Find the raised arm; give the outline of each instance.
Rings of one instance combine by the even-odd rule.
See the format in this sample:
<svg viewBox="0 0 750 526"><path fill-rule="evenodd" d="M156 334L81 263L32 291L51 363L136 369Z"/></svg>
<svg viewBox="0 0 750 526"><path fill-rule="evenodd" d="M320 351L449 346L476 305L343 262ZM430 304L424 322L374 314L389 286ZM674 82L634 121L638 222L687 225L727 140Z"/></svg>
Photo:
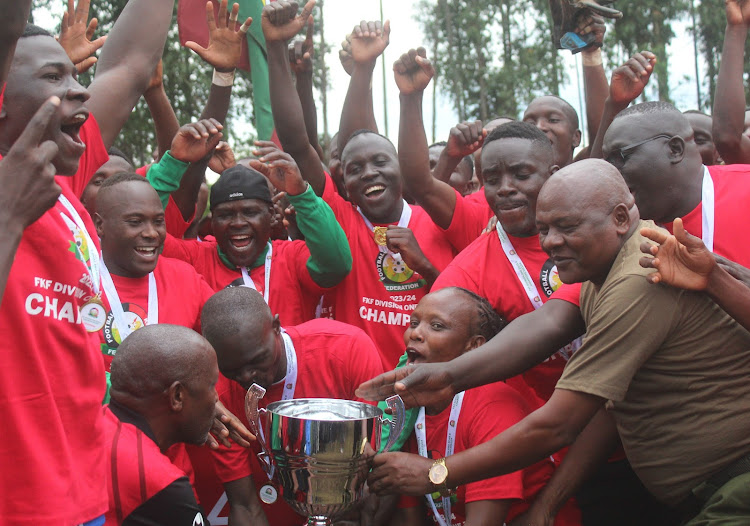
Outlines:
<svg viewBox="0 0 750 526"><path fill-rule="evenodd" d="M97 61L94 53L103 46L106 40L106 35L91 41L99 22L96 18L88 19L90 0L79 0L78 5L74 7L74 0L68 0L67 9L63 14L60 33L58 41L76 67L79 74L85 72L93 66Z"/></svg>
<svg viewBox="0 0 750 526"><path fill-rule="evenodd" d="M147 88L143 95L149 109L153 122L156 135L158 154L158 158L161 159L168 149L180 126L177 118L166 93L163 82L163 67L162 60L159 60L150 80Z"/></svg>
<svg viewBox="0 0 750 526"><path fill-rule="evenodd" d="M405 52L393 65L395 80L400 92L400 118L398 152L400 171L405 182L407 190L427 212L435 223L442 228L449 228L452 219L456 201L455 192L447 183L435 179L430 172L428 146L423 124L422 105L424 90L434 75L434 68L426 57L425 48Z"/></svg>
<svg viewBox="0 0 750 526"><path fill-rule="evenodd" d="M582 51L581 54L583 69L586 111L589 139L589 145L594 143L602 117L608 92L608 82L603 68L601 47L606 32L606 28L603 17L592 13L583 17L579 23L579 32L583 34L593 34L598 45L592 46Z"/></svg>
<svg viewBox="0 0 750 526"><path fill-rule="evenodd" d="M314 50L313 43L313 21L307 25L307 31L305 39L297 39L289 44L289 56L290 66L295 75L296 83L296 90L302 106L306 130L309 141L318 154L319 158L323 161L323 151L319 143L317 124L317 112L313 92L313 54Z"/></svg>
<svg viewBox="0 0 750 526"><path fill-rule="evenodd" d="M357 391L357 397L370 400L381 400L398 393L408 407L432 406L444 403L449 404L454 394L470 388L511 378L539 364L585 332L585 326L579 308L575 305L564 300L552 299L536 310L515 319L500 333L482 346L449 362L404 367L384 374L362 385Z"/></svg>
<svg viewBox="0 0 750 526"><path fill-rule="evenodd" d="M171 20L174 0L130 0L115 23L101 52L94 81L89 87L90 97L86 104L98 121L105 147L112 146L122 127L128 119L133 108L147 87L151 76L161 56Z"/></svg>
<svg viewBox="0 0 750 526"><path fill-rule="evenodd" d="M366 129L377 132L373 110L371 89L373 73L377 59L389 44L390 22L386 21L382 27L380 21L368 22L362 21L359 25L354 27L351 37L351 52L353 63L350 82L343 106L338 136L338 142L339 152L343 152L344 147L353 133L360 129Z"/></svg>
<svg viewBox="0 0 750 526"><path fill-rule="evenodd" d="M52 162L58 151L56 144L51 141L40 142L48 125L55 115L60 105L60 98L51 96L40 108L4 158L0 162L0 186L3 190L0 194L0 303L1 305L10 271L25 228L33 223L54 205L61 191L54 179L56 172Z"/></svg>
<svg viewBox="0 0 750 526"><path fill-rule="evenodd" d="M22 35L30 14L31 6L31 0L0 0L0 12L2 12L2 17L0 17L0 91L3 89L13 58L17 41Z"/></svg>
<svg viewBox="0 0 750 526"><path fill-rule="evenodd" d="M263 10L262 25L267 47L272 111L278 137L284 150L292 156L303 176L310 184L317 195L322 195L325 184L325 173L317 152L309 140L305 125L305 120L302 106L291 77L287 44L308 22L316 1L310 0L298 17L298 6L296 2L282 0L266 4Z"/></svg>
<svg viewBox="0 0 750 526"><path fill-rule="evenodd" d="M713 136L716 147L721 157L727 164L750 163L750 138L744 135L745 96L744 85L744 53L750 19L750 5L747 1L727 0L725 4L727 22L720 67L716 88L713 111Z"/></svg>
<svg viewBox="0 0 750 526"><path fill-rule="evenodd" d="M656 56L647 50L637 53L622 66L618 67L613 73L609 89L609 94L606 100L602 117L595 140L593 144L590 156L592 158L602 158L602 149L605 133L619 112L623 110L642 93L649 80L656 62Z"/></svg>

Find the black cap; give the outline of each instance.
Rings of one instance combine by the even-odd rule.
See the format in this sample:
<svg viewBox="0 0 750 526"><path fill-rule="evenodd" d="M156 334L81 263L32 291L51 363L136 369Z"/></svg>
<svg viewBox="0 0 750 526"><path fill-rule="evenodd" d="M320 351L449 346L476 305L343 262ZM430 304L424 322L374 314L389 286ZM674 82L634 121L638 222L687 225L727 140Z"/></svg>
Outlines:
<svg viewBox="0 0 750 526"><path fill-rule="evenodd" d="M249 199L258 199L266 202L272 204L271 194L265 177L257 171L239 164L224 171L216 182L211 188L210 199L210 203L212 211L219 204L230 201Z"/></svg>

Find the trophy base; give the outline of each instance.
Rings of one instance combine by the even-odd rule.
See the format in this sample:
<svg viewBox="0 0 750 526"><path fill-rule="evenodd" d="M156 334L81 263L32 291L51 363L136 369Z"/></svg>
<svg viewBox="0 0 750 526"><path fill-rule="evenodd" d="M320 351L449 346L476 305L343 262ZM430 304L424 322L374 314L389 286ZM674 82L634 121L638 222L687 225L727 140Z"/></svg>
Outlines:
<svg viewBox="0 0 750 526"><path fill-rule="evenodd" d="M323 516L309 516L308 519L307 526L330 526L332 523L330 518Z"/></svg>

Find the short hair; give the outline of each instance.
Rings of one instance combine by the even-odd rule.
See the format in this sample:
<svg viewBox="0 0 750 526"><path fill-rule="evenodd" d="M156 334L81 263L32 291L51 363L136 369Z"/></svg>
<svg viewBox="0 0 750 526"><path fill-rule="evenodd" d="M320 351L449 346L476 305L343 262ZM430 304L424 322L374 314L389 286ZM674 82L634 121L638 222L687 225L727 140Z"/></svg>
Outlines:
<svg viewBox="0 0 750 526"><path fill-rule="evenodd" d="M447 142L445 141L438 141L428 146L428 149L430 149L434 147L445 147L447 146Z"/></svg>
<svg viewBox="0 0 750 526"><path fill-rule="evenodd" d="M348 138L347 144L353 139L358 136L368 134L372 134L378 136L382 138L392 145L395 150L395 146L389 138L375 131L367 129L358 129L350 135L349 140Z"/></svg>
<svg viewBox="0 0 750 526"><path fill-rule="evenodd" d="M579 119L578 113L574 107L566 100L556 95L547 95L554 98L555 98L564 103L564 106L573 125L573 128L577 130L580 124Z"/></svg>
<svg viewBox="0 0 750 526"><path fill-rule="evenodd" d="M663 113L669 113L683 115L675 106L668 102L662 101L650 101L631 106L621 111L615 118L619 118L634 115L649 115Z"/></svg>
<svg viewBox="0 0 750 526"><path fill-rule="evenodd" d="M121 172L116 174L102 182L101 186L100 191L110 187L115 186L122 183L134 181L140 182L144 182L150 184L146 178L139 175L135 173L127 172Z"/></svg>
<svg viewBox="0 0 750 526"><path fill-rule="evenodd" d="M260 293L250 288L241 286L239 287L229 287L221 290L212 295L204 304L201 314L201 326L204 337L211 343L218 342L224 338L233 336L239 333L242 328L256 328L252 326L260 319L272 317L271 312Z"/></svg>
<svg viewBox="0 0 750 526"><path fill-rule="evenodd" d="M461 163L466 163L469 167L469 168L473 173L474 165L474 161L472 155L466 155L461 161Z"/></svg>
<svg viewBox="0 0 750 526"><path fill-rule="evenodd" d="M123 159L128 162L131 166L135 166L133 159L121 150L116 147L112 146L107 151L110 157L114 156L119 157Z"/></svg>
<svg viewBox="0 0 750 526"><path fill-rule="evenodd" d="M54 38L54 36L48 31L34 24L27 23L21 36L21 38L37 36L45 36Z"/></svg>
<svg viewBox="0 0 750 526"><path fill-rule="evenodd" d="M550 140L542 131L532 124L525 122L513 121L501 125L491 131L488 135L484 142L483 147L492 142L502 139L512 139L516 138L521 139L528 140L537 145L551 156L555 156Z"/></svg>
<svg viewBox="0 0 750 526"><path fill-rule="evenodd" d="M476 326L476 334L482 336L488 341L498 334L507 325L507 321L500 316L493 308L487 299L466 288L458 287L448 287L448 289L452 289L460 292L467 296L472 300L477 311L478 322Z"/></svg>

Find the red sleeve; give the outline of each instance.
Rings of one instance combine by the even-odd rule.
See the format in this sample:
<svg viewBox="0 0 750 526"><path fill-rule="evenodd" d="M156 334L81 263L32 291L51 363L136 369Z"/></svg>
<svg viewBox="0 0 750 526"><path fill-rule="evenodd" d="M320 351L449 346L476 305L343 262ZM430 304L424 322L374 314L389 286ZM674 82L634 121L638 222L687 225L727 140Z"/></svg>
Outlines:
<svg viewBox="0 0 750 526"><path fill-rule="evenodd" d="M549 299L557 299L566 301L580 307L580 298L582 283L576 283L574 284L563 284L551 295Z"/></svg>
<svg viewBox="0 0 750 526"><path fill-rule="evenodd" d="M136 169L135 173L143 177L147 177L147 173L151 166L151 163Z"/></svg>
<svg viewBox="0 0 750 526"><path fill-rule="evenodd" d="M468 400L464 399L464 406L475 407L474 411L462 412L460 416L463 424L460 440L464 450L485 443L523 419L528 413L527 405L516 391L504 384L500 383L467 392ZM509 474L480 481L466 485L465 503L485 500L524 499L523 471L517 471Z"/></svg>
<svg viewBox="0 0 750 526"><path fill-rule="evenodd" d="M164 244L162 256L178 259L193 265L198 258L199 250L200 248L199 241L191 240L184 240L176 238L168 232Z"/></svg>
<svg viewBox="0 0 750 526"><path fill-rule="evenodd" d="M303 240L294 240L291 245L291 249L287 252L293 259L292 265L296 276L302 288L306 291L314 295L323 295L328 289L324 288L319 285L313 280L307 267L307 263L310 257L309 249ZM277 245L283 245L288 243L288 241L280 240L274 243L274 251Z"/></svg>
<svg viewBox="0 0 750 526"><path fill-rule="evenodd" d="M480 295L481 294L479 285L474 278L456 263L456 258L440 274L431 289L432 292L449 287L461 287L472 291Z"/></svg>
<svg viewBox="0 0 750 526"><path fill-rule="evenodd" d="M231 441L231 447L227 448L220 444L219 449L211 451L217 476L222 483L234 481L251 475L250 457L253 453L253 448L244 448ZM239 386L220 374L216 389L220 400L226 408L237 416L247 425L246 419L241 416L245 414L244 405L244 394Z"/></svg>
<svg viewBox="0 0 750 526"><path fill-rule="evenodd" d="M444 231L446 238L458 252L462 251L476 239L482 232L488 224L488 207L479 203L469 201L456 192L456 204L451 224L448 229Z"/></svg>
<svg viewBox="0 0 750 526"><path fill-rule="evenodd" d="M86 186L95 172L100 167L109 160L109 156L102 140L100 130L97 122L92 113L80 129L80 137L82 141L86 146L85 152L80 159L78 170L74 176L70 177L62 177L58 180L67 183L75 195L80 198Z"/></svg>
<svg viewBox="0 0 750 526"><path fill-rule="evenodd" d="M190 226L195 216L195 209L193 212L193 216L186 222L182 214L172 196L170 196L165 212L165 220L167 232L178 239L182 239L185 233Z"/></svg>

